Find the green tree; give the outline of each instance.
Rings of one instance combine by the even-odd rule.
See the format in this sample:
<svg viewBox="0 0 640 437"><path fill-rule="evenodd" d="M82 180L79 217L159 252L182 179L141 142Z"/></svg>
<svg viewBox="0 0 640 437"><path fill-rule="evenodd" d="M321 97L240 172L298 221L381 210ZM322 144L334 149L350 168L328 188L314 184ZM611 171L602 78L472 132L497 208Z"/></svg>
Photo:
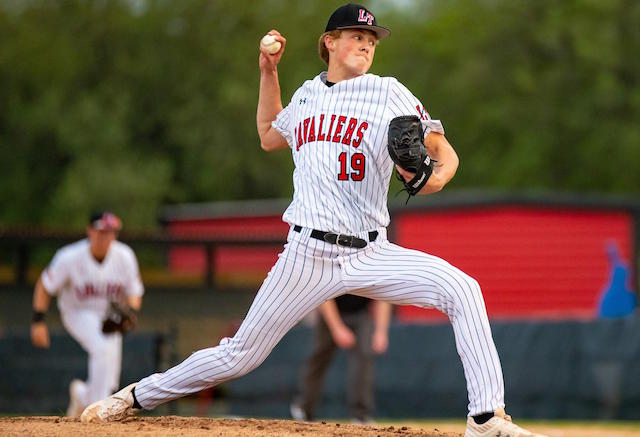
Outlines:
<svg viewBox="0 0 640 437"><path fill-rule="evenodd" d="M0 163L0 223L44 223L63 226L83 224L90 209L105 206L120 212L128 226L153 227L159 206L169 203L291 196L292 159L288 152L265 154L260 148L254 122L258 91L258 39L273 27L287 36L287 51L279 68L284 105L297 87L325 67L316 55L317 37L323 32L328 16L342 1L293 2L282 0L257 1L159 0L0 0ZM371 1L379 23L392 28L392 37L380 43L372 73L396 76L421 99L432 116L443 120L448 136L461 158L461 166L451 187L637 193L640 185L640 123L640 25L640 3L629 0L597 2L591 0L543 1L475 0L430 1L408 0L400 2Z"/></svg>

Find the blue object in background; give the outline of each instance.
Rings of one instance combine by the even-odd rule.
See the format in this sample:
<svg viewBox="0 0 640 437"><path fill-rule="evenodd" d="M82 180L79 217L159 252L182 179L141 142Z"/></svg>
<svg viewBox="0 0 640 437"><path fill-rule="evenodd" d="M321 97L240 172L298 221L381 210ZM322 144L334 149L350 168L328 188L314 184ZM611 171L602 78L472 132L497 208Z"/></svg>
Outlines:
<svg viewBox="0 0 640 437"><path fill-rule="evenodd" d="M629 268L627 263L621 258L617 244L614 242L608 242L606 249L610 264L610 279L602 294L599 309L599 313L600 317L607 318L623 317L632 314L637 305L637 297L635 293L629 286Z"/></svg>

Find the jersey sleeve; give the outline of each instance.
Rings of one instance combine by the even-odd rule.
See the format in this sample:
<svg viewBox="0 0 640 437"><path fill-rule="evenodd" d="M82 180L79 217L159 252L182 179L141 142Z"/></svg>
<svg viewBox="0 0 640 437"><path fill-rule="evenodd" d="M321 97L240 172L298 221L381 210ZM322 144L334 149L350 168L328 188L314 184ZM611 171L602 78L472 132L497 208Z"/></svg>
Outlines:
<svg viewBox="0 0 640 437"><path fill-rule="evenodd" d="M278 114L276 118L272 123L272 127L282 135L285 139L291 148L293 146L294 140L292 132L291 109L291 105L289 104Z"/></svg>
<svg viewBox="0 0 640 437"><path fill-rule="evenodd" d="M126 284L126 290L125 292L127 296L132 296L139 297L144 294L144 287L142 282L137 259L132 249L127 246L126 251L127 264L128 268Z"/></svg>
<svg viewBox="0 0 640 437"><path fill-rule="evenodd" d="M390 113L389 120L398 116L409 115L416 115L420 117L423 127L425 136L433 131L441 134L445 133L441 121L432 119L418 98L413 95L406 87L396 80L392 79L388 97L387 108Z"/></svg>
<svg viewBox="0 0 640 437"><path fill-rule="evenodd" d="M58 291L62 288L69 279L70 275L70 268L72 264L70 257L69 252L63 249L59 249L55 254L50 264L44 270L41 275L42 284L49 295L57 295Z"/></svg>

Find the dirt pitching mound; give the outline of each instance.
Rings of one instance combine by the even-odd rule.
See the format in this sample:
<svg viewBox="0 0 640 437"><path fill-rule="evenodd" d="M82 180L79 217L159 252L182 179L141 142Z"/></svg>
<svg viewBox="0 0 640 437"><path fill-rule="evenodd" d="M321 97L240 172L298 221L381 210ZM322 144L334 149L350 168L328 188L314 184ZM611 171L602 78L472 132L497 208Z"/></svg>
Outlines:
<svg viewBox="0 0 640 437"><path fill-rule="evenodd" d="M77 419L52 416L36 417L13 417L0 419L0 435L5 436L45 435L52 436L86 435L97 436L166 436L170 437L183 436L298 436L322 436L407 437L411 436L428 437L462 437L459 433L438 431L406 426L387 426L342 424L334 422L323 422L305 423L286 420L230 419L214 419L194 417L165 416L161 417L132 417L120 422L105 424L83 424Z"/></svg>

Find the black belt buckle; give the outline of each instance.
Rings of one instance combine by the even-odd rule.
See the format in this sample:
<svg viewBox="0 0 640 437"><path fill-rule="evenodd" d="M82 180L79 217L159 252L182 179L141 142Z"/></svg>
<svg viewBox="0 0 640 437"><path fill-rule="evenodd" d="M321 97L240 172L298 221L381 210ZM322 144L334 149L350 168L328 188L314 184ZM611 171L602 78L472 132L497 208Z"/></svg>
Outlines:
<svg viewBox="0 0 640 437"><path fill-rule="evenodd" d="M343 234L337 234L329 232L326 232L323 237L324 241L333 244L343 247L352 248L363 248L367 246L367 242L364 240L357 237Z"/></svg>
<svg viewBox="0 0 640 437"><path fill-rule="evenodd" d="M324 234L320 232L318 232L318 237L315 237L314 232L312 232L312 237L313 237L317 238L321 236L324 241L331 244L337 244L337 240L338 234L333 233L329 232L325 232Z"/></svg>
<svg viewBox="0 0 640 437"><path fill-rule="evenodd" d="M346 247L353 247L355 238L354 237L342 234L338 234L336 240L335 244L339 246Z"/></svg>

